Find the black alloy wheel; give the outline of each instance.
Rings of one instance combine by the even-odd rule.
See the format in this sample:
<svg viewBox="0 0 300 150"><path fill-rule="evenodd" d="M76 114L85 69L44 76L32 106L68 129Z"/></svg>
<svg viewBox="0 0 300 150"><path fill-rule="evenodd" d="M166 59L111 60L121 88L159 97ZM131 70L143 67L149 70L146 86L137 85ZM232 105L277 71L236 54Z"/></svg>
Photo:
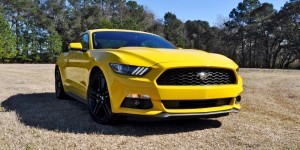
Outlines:
<svg viewBox="0 0 300 150"><path fill-rule="evenodd" d="M115 116L112 112L111 108L109 92L107 87L107 83L104 76L100 73L97 73L91 76L87 94L88 102L88 109L91 116L96 122L105 124L114 123L115 121Z"/></svg>
<svg viewBox="0 0 300 150"><path fill-rule="evenodd" d="M59 68L56 68L55 71L55 88L56 98L59 99L63 99L67 98L67 97L64 90L62 81L60 72Z"/></svg>

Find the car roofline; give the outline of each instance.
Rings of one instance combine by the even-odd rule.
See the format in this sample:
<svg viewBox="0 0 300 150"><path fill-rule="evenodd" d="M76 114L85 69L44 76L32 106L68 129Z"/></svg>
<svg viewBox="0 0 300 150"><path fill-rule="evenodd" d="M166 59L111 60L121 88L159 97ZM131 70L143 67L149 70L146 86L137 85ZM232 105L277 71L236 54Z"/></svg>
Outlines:
<svg viewBox="0 0 300 150"><path fill-rule="evenodd" d="M94 29L90 30L86 30L88 31L82 33L82 34L87 33L102 32L127 32L140 33L149 34L153 35L158 36L158 35L152 33L140 31L135 30L131 30L119 29Z"/></svg>

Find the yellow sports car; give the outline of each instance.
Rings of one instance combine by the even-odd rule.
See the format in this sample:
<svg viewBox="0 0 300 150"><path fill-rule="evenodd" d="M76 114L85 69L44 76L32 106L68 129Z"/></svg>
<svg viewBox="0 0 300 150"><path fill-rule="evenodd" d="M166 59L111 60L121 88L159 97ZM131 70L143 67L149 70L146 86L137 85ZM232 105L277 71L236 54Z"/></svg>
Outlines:
<svg viewBox="0 0 300 150"><path fill-rule="evenodd" d="M125 30L96 29L86 31L69 44L69 51L61 54L57 61L55 69L55 88L57 99L63 99L68 95L86 103L90 114L95 121L101 123L108 123L115 122L119 117L150 118L183 118L194 117L198 118L207 117L217 117L227 115L232 112L238 112L240 109L241 92L243 91L242 78L238 74L238 65L234 62L226 57L218 54L209 53L200 50L184 49L177 48L169 42L160 36L145 32Z"/></svg>

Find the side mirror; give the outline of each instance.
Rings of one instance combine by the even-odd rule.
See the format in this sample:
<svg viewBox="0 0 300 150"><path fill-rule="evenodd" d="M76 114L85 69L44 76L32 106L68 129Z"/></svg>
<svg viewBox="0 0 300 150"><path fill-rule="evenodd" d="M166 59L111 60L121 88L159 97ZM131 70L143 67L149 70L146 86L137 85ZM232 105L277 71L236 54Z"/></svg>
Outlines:
<svg viewBox="0 0 300 150"><path fill-rule="evenodd" d="M81 51L82 49L82 44L80 43L70 43L68 49L71 50L77 50Z"/></svg>

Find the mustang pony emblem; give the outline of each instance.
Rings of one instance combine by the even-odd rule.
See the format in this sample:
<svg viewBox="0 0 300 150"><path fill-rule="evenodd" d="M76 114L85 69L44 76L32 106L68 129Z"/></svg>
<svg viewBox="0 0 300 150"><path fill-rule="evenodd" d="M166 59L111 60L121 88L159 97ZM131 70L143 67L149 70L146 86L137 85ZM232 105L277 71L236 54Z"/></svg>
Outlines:
<svg viewBox="0 0 300 150"><path fill-rule="evenodd" d="M210 75L210 74L203 72L199 72L198 74L197 72L197 77L198 77L202 80L203 80L207 79Z"/></svg>

